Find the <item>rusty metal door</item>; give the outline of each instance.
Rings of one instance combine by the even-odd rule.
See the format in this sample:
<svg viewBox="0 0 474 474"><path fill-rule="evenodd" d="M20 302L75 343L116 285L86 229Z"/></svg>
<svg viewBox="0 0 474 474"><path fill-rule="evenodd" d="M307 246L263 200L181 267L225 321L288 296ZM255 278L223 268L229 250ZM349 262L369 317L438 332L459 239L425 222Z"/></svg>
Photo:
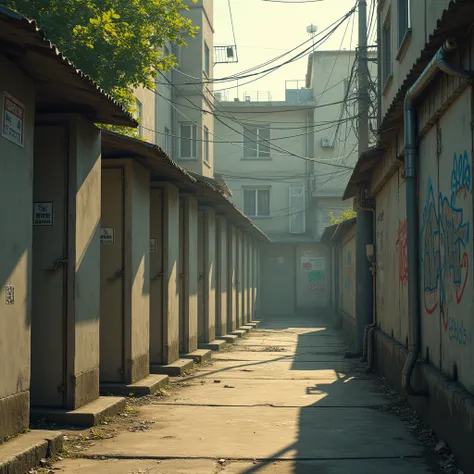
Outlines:
<svg viewBox="0 0 474 474"><path fill-rule="evenodd" d="M163 221L164 217L163 212L163 192L159 189L152 189L150 195L150 230L151 246L156 246L155 251L150 251L150 358L150 362L154 364L159 364L163 363L164 332L163 325L163 303L164 281L163 277L164 271L164 259L163 248L164 230Z"/></svg>
<svg viewBox="0 0 474 474"><path fill-rule="evenodd" d="M62 125L38 126L35 133L34 172L32 292L31 365L31 402L33 406L60 407L65 406L66 386L67 274L68 257L67 252L67 230L68 162L69 158L66 127Z"/></svg>
<svg viewBox="0 0 474 474"><path fill-rule="evenodd" d="M124 381L124 263L124 170L120 168L102 168L101 227L101 303L100 326L100 382L114 382L119 383Z"/></svg>

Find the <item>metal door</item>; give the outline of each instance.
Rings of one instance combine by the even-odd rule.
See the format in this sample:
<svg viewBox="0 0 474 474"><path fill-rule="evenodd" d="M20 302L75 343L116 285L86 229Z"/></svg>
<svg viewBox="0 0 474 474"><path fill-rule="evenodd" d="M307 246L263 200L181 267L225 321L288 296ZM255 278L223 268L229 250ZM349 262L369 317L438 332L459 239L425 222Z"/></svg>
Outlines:
<svg viewBox="0 0 474 474"><path fill-rule="evenodd" d="M150 362L154 364L159 364L163 363L164 330L163 329L163 294L165 282L163 278L164 270L164 259L163 248L164 230L163 221L164 217L163 204L163 192L159 189L152 189L150 195L151 202L150 209L150 228L152 245L156 245L156 252L150 252L150 358Z"/></svg>
<svg viewBox="0 0 474 474"><path fill-rule="evenodd" d="M124 170L120 168L102 168L101 225L101 303L100 326L100 382L124 382L124 228Z"/></svg>
<svg viewBox="0 0 474 474"><path fill-rule="evenodd" d="M182 354L186 350L185 335L185 323L187 303L186 299L188 295L185 292L186 288L185 273L186 260L187 256L186 253L187 231L185 221L185 206L184 199L180 199L179 218L179 237L180 241L178 269L179 267L179 349Z"/></svg>
<svg viewBox="0 0 474 474"><path fill-rule="evenodd" d="M34 195L32 278L32 316L31 339L31 402L33 406L56 407L64 407L66 400L66 351L67 267L67 210L68 148L66 127L61 125L41 126L36 127L34 158Z"/></svg>
<svg viewBox="0 0 474 474"><path fill-rule="evenodd" d="M204 212L199 210L198 215L198 337L199 341L205 342L206 335L205 314L205 304L204 300L205 280L206 277L205 272L205 235Z"/></svg>

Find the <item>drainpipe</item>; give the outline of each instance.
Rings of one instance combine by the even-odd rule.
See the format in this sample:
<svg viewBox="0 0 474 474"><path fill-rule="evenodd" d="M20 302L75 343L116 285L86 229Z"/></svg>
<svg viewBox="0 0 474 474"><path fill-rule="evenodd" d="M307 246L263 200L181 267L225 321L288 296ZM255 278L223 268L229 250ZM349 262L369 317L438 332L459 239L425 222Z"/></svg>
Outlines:
<svg viewBox="0 0 474 474"><path fill-rule="evenodd" d="M406 393L413 396L428 396L428 391L416 389L412 386L411 378L419 355L421 342L421 317L419 309L420 292L419 287L420 270L419 272L418 210L416 168L417 162L417 142L416 101L440 70L447 74L459 77L470 78L471 74L447 63L446 56L457 48L455 38L449 38L438 51L416 81L405 95L404 126L405 172L406 180L407 245L408 267L409 341L409 353L402 374L402 386Z"/></svg>

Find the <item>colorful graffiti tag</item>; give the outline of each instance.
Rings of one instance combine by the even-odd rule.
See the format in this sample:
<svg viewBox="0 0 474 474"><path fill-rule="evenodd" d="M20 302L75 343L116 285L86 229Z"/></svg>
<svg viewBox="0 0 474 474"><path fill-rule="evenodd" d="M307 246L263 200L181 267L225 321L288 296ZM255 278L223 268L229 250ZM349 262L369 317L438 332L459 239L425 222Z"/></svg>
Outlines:
<svg viewBox="0 0 474 474"><path fill-rule="evenodd" d="M422 222L421 237L421 261L423 277L424 299L424 308L429 315L439 308L444 328L449 334L450 340L454 340L461 344L465 344L471 340L462 324L449 314L450 303L455 301L458 305L462 301L469 275L469 254L468 247L470 236L470 223L466 218L463 206L471 191L471 172L467 152L459 155L454 154L451 178L450 197L440 192L436 200L432 179L428 178L428 183Z"/></svg>
<svg viewBox="0 0 474 474"><path fill-rule="evenodd" d="M406 286L408 279L408 270L407 247L407 220L405 219L399 223L399 226L397 231L396 250L397 248L398 261L399 281L402 287Z"/></svg>

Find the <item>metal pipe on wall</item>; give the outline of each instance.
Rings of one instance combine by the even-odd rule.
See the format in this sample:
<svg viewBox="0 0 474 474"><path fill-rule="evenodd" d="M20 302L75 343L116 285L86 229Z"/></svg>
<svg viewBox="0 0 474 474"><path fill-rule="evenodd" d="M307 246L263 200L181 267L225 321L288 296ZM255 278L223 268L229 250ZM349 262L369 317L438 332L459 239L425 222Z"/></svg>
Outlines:
<svg viewBox="0 0 474 474"><path fill-rule="evenodd" d="M416 112L416 101L431 82L439 71L459 77L471 77L470 73L447 63L446 56L457 48L454 38L449 38L438 51L413 85L406 93L404 108L404 138L405 160L406 193L407 233L408 282L409 330L409 353L402 374L402 386L407 394L415 396L425 396L429 394L426 390L414 389L411 379L419 355L421 343L421 317L419 307L420 296L419 285L420 273L419 269L418 210L416 169L417 165L417 135Z"/></svg>

